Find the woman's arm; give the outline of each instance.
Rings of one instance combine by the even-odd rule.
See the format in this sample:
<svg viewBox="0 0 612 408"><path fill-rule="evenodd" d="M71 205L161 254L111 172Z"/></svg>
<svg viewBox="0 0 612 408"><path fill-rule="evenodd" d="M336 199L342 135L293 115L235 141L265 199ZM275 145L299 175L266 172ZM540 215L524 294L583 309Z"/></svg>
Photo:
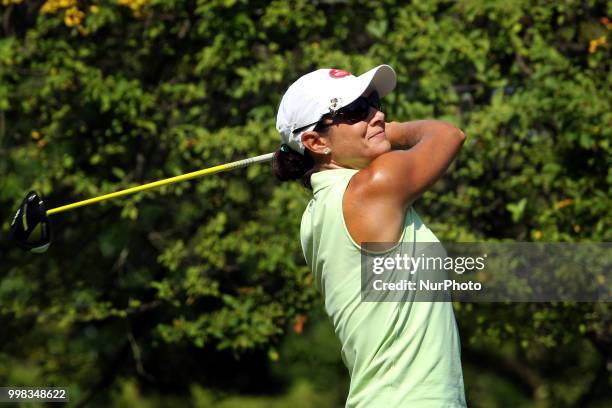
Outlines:
<svg viewBox="0 0 612 408"><path fill-rule="evenodd" d="M343 201L344 216L350 233L356 242L395 242L399 238L406 209L441 177L457 155L465 139L463 132L448 123L436 120L422 120L402 123L392 122L385 125L385 132L393 147L407 149L391 151L376 158L366 167L362 169L351 179Z"/></svg>
<svg viewBox="0 0 612 408"><path fill-rule="evenodd" d="M434 132L438 129L441 131L445 131L445 129L457 129L453 126L445 122L437 120L414 120L416 121L400 122L386 122L385 131L387 138L391 143L393 150L405 150L410 148L417 144L425 134Z"/></svg>
<svg viewBox="0 0 612 408"><path fill-rule="evenodd" d="M383 197L405 208L409 206L426 190L430 187L440 178L457 155L465 139L465 135L461 130L450 124L439 120L421 120L401 123L392 122L387 137L396 148L408 149L389 152L378 157L367 167L360 171L362 180L369 186L369 195Z"/></svg>

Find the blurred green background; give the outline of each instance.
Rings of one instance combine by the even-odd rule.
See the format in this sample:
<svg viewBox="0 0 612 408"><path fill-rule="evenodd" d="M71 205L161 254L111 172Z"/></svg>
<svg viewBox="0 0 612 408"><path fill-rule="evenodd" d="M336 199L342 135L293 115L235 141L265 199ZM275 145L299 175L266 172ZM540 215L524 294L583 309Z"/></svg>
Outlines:
<svg viewBox="0 0 612 408"><path fill-rule="evenodd" d="M0 386L68 386L73 406L162 407L343 407L349 381L330 322L326 319L299 247L299 221L310 194L296 183L280 185L271 175L270 165L260 165L74 210L53 216L53 245L44 256L14 250L6 240L9 223L23 195L33 188L44 195L48 208L277 149L280 140L274 128L277 105L288 85L302 74L321 67L343 68L358 75L381 63L390 64L398 74L398 87L385 101L387 120L444 119L460 127L468 136L462 152L443 179L414 206L431 229L443 241L496 241L591 242L612 241L611 2L602 1L306 1L64 0L32 1L1 0L0 15ZM467 398L470 407L603 407L612 405L612 313L609 303L454 304L461 336Z"/></svg>

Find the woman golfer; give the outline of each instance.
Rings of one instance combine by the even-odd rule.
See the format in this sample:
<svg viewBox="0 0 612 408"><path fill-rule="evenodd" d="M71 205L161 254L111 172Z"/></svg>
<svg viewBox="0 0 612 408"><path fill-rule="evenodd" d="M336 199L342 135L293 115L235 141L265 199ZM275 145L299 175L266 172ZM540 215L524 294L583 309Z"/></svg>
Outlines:
<svg viewBox="0 0 612 408"><path fill-rule="evenodd" d="M342 346L342 358L350 373L350 386L346 406L370 408L421 407L462 407L466 406L460 355L460 343L452 306L449 302L361 302L361 253L363 242L437 242L435 236L425 225L412 207L413 202L440 178L459 151L465 138L463 132L451 125L437 120L386 123L379 100L395 88L396 76L391 66L381 65L359 76L337 69L321 69L305 75L292 84L282 98L277 117L277 127L282 139L281 149L275 154L274 171L279 180L301 179L302 183L313 191L313 197L305 211L301 223L301 242L304 255L324 298L325 308Z"/></svg>

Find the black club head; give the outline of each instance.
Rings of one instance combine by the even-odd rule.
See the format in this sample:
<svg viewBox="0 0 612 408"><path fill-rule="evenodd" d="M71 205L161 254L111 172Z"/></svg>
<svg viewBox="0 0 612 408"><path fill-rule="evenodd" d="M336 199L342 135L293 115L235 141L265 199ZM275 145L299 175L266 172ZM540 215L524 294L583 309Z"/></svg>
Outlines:
<svg viewBox="0 0 612 408"><path fill-rule="evenodd" d="M46 251L50 245L51 235L50 224L43 201L34 191L30 191L26 196L19 207L12 221L9 232L9 239L22 248L35 253L42 253Z"/></svg>

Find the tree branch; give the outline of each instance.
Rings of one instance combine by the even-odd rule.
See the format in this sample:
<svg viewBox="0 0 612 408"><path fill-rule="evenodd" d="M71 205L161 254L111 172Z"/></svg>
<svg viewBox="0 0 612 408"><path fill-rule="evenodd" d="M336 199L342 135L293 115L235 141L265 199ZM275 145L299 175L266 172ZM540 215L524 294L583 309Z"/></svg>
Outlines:
<svg viewBox="0 0 612 408"><path fill-rule="evenodd" d="M91 389L85 395L75 406L77 408L81 408L89 405L89 402L100 392L109 386L112 385L116 377L117 372L123 363L129 352L129 344L125 343L113 357L111 362L105 369L100 381Z"/></svg>
<svg viewBox="0 0 612 408"><path fill-rule="evenodd" d="M518 361L490 352L481 350L475 350L465 346L462 350L462 356L468 360L475 363L480 369L489 370L505 378L510 380L519 387L522 392L530 396L533 396L538 387L542 384L542 380L537 373L527 366Z"/></svg>

